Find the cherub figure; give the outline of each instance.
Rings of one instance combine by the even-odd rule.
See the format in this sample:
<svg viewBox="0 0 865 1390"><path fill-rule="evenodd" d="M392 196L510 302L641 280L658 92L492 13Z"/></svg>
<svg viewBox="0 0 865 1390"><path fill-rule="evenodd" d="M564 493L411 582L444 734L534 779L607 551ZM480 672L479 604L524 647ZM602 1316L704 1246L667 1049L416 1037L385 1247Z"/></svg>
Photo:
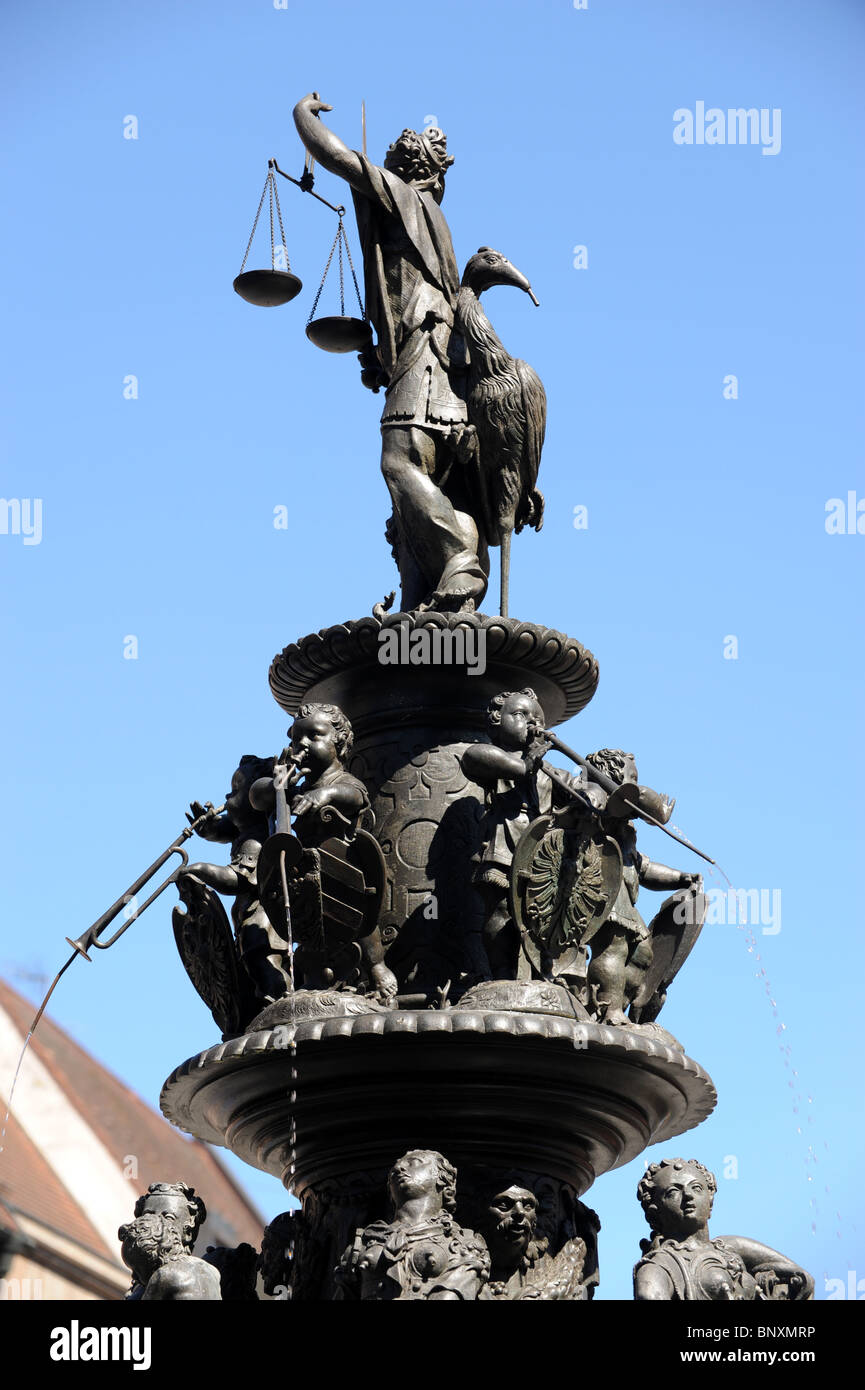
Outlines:
<svg viewBox="0 0 865 1390"><path fill-rule="evenodd" d="M653 890L674 890L702 884L700 875L678 870L652 861L638 851L635 827L631 819L634 804L644 805L660 820L668 819L671 804L650 789L639 787L634 756L621 750L604 749L588 756L587 763L623 787L633 788L634 802L616 791L607 794L595 783L586 783L587 794L598 809L603 830L616 841L622 853L623 875L620 889L611 912L592 940L592 954L587 974L592 1010L599 1020L611 1024L626 1023L625 1011L633 1002L653 961L651 931L635 906L640 886Z"/></svg>
<svg viewBox="0 0 865 1390"><path fill-rule="evenodd" d="M510 873L516 846L532 821L553 809L557 785L541 765L550 743L544 733L544 712L533 689L527 688L517 692L504 691L492 699L488 708L487 719L491 743L471 744L460 761L465 774L486 789L485 845L474 880L485 904L484 940L492 979L516 979L519 948L519 933L509 906ZM571 786L573 799L582 797L579 780L561 772L561 785ZM556 805L567 798L556 797Z"/></svg>
<svg viewBox="0 0 865 1390"><path fill-rule="evenodd" d="M267 817L250 802L250 789L260 778L273 773L274 759L244 755L233 775L223 814L203 823L197 833L210 842L231 844L230 863L226 866L200 862L189 865L178 877L178 889L184 902L194 896L194 883L203 884L235 899L231 911L240 959L260 999L266 1002L281 998L289 989L289 977L284 964L289 945L279 934L261 905L257 875L258 860L262 846L269 833ZM204 814L206 807L193 801L188 817L190 821Z"/></svg>
<svg viewBox="0 0 865 1390"><path fill-rule="evenodd" d="M651 1229L651 1240L641 1242L643 1256L634 1269L634 1298L640 1301L752 1301L802 1301L812 1299L814 1283L810 1275L780 1253L747 1237L729 1236L710 1239L708 1222L717 1188L715 1175L696 1160L671 1159L650 1165L639 1184L637 1194Z"/></svg>
<svg viewBox="0 0 865 1390"><path fill-rule="evenodd" d="M289 856L288 868L295 870L289 886L295 897L291 909L298 949L294 962L306 988L328 988L348 975L355 964L380 1002L388 1002L397 994L397 979L384 961L384 949L377 923L384 874L379 847L359 825L370 804L364 783L346 769L354 738L350 722L337 705L311 702L302 704L289 731L290 744L270 776L259 779L251 789L251 804L275 824L276 833L264 857L262 875L273 888L264 890L269 912L278 919L280 894L272 848ZM374 903L368 895L357 909L357 932L344 931L339 923L328 921L323 903L323 884L334 859L340 859L367 888L376 888ZM294 818L294 836L288 835L288 810ZM329 895L346 890L343 883Z"/></svg>
<svg viewBox="0 0 865 1390"><path fill-rule="evenodd" d="M332 823L334 811L346 822L349 832L356 830L363 815L369 808L369 798L364 784L347 770L347 761L353 747L353 734L350 722L338 706L319 703L307 703L302 705L289 732L293 765L303 780L291 802L291 811L295 819L295 831L304 844L319 837L319 827Z"/></svg>

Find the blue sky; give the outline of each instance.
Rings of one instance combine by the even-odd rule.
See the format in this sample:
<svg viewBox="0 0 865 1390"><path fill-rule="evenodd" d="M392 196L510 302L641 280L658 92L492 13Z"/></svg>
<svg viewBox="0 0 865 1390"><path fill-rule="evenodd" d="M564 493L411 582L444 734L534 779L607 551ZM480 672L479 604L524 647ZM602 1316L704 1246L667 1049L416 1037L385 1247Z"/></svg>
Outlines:
<svg viewBox="0 0 865 1390"><path fill-rule="evenodd" d="M677 795L676 823L718 860L737 887L781 891L782 929L708 925L661 1018L719 1087L716 1114L671 1148L713 1166L721 1181L711 1230L753 1235L801 1261L823 1280L865 1274L861 1213L860 908L863 535L826 533L826 502L865 492L863 465L862 8L852 0L617 3L453 4L242 3L46 4L5 10L4 122L2 497L43 500L41 543L1 533L5 860L0 970L21 989L65 959L64 936L79 934L181 828L189 799L219 798L239 754L280 748L286 722L267 691L269 659L295 637L367 611L396 581L381 527L390 506L378 466L378 399L361 389L354 359L322 355L302 333L334 230L332 214L283 185L288 250L305 290L288 308L261 312L231 293L271 154L295 174L303 162L290 108L312 88L335 106L327 120L351 145L360 146L360 100L367 100L369 153L378 159L401 128L439 122L455 157L444 204L461 266L481 243L497 247L529 275L542 306L500 289L484 303L504 343L539 371L550 399L541 485L548 499L544 531L514 541L510 612L570 632L600 658L598 695L561 733L582 751L610 744L635 750L643 780ZM216 1036L176 957L165 898L108 953L69 972L51 1004L54 1017L153 1103L172 1068ZM627 1297L643 1221L634 1195L643 1159L599 1180L588 1199L602 1216L601 1298ZM781 147L674 144L674 110L781 109ZM279 1183L243 1169L267 1216L285 1207ZM650 829L640 843L664 863L699 865ZM273 529L273 508L284 503L295 520L289 532ZM323 173L318 190L339 202L340 185ZM126 116L138 117L138 140L122 138ZM123 659L126 636L138 637L138 660ZM123 399L126 376L138 377L138 399ZM588 529L573 527L576 506L588 508ZM739 1177L719 1177L733 1154Z"/></svg>

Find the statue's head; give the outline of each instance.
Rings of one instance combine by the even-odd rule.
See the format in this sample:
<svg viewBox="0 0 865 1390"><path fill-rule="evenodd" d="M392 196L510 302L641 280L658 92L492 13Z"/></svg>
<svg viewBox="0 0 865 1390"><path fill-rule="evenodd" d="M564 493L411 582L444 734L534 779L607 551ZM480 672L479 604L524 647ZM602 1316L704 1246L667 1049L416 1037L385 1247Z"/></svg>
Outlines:
<svg viewBox="0 0 865 1390"><path fill-rule="evenodd" d="M235 1247L208 1246L203 1257L205 1262L213 1266L219 1273L222 1298L227 1301L258 1301L255 1289L257 1269L258 1251L248 1243L244 1242Z"/></svg>
<svg viewBox="0 0 865 1390"><path fill-rule="evenodd" d="M439 128L430 126L421 132L405 129L389 147L384 160L384 167L420 191L429 191L439 204L443 198L445 174L455 158L447 153L447 138Z"/></svg>
<svg viewBox="0 0 865 1390"><path fill-rule="evenodd" d="M637 1194L652 1231L664 1237L683 1239L707 1227L717 1187L715 1176L698 1161L675 1158L650 1165L638 1185Z"/></svg>
<svg viewBox="0 0 865 1390"><path fill-rule="evenodd" d="M449 1213L453 1213L456 1206L456 1170L439 1152L426 1150L412 1150L403 1155L393 1166L388 1176L388 1189L395 1211L412 1199L437 1193L441 1193L441 1208Z"/></svg>
<svg viewBox="0 0 865 1390"><path fill-rule="evenodd" d="M487 718L489 730L494 741L506 749L522 749L526 747L536 728L544 728L545 720L544 712L534 691L530 687L517 692L505 691L495 696L488 705Z"/></svg>
<svg viewBox="0 0 865 1390"><path fill-rule="evenodd" d="M529 1248L535 1236L538 1216L538 1199L533 1191L514 1182L495 1193L482 1203L479 1215L479 1228L489 1248L493 1267L515 1270L529 1259Z"/></svg>
<svg viewBox="0 0 865 1390"><path fill-rule="evenodd" d="M293 1245L296 1235L298 1218L296 1213L288 1211L280 1214L271 1221L264 1231L257 1266L261 1274L264 1291L270 1297L276 1296L277 1290L286 1288L289 1282L291 1268Z"/></svg>
<svg viewBox="0 0 865 1390"><path fill-rule="evenodd" d="M176 1221L185 1250L192 1251L200 1227L207 1219L206 1207L202 1198L196 1195L194 1188L182 1182L149 1184L147 1193L137 1199L133 1214L137 1218L152 1214L171 1215Z"/></svg>
<svg viewBox="0 0 865 1390"><path fill-rule="evenodd" d="M121 1226L118 1231L123 1261L131 1270L140 1283L145 1283L162 1264L185 1253L182 1232L177 1216L170 1212L146 1212L131 1222Z"/></svg>
<svg viewBox="0 0 865 1390"><path fill-rule="evenodd" d="M232 777L231 787L225 798L226 813L235 825L244 829L257 832L260 838L266 838L268 833L267 818L262 816L250 803L250 791L254 783L259 779L273 776L274 758L263 758L253 755L243 755Z"/></svg>
<svg viewBox="0 0 865 1390"><path fill-rule="evenodd" d="M255 870L260 856L262 840L248 839L238 845L231 857L232 866L250 873Z"/></svg>
<svg viewBox="0 0 865 1390"><path fill-rule="evenodd" d="M634 755L619 749L602 749L589 755L586 760L593 768L609 777L618 784L629 782L637 783L638 777Z"/></svg>
<svg viewBox="0 0 865 1390"><path fill-rule="evenodd" d="M186 1183L151 1183L145 1194L135 1202L135 1216L158 1215L174 1216L186 1250L192 1250L197 1234L208 1218L203 1197L196 1197L195 1188Z"/></svg>
<svg viewBox="0 0 865 1390"><path fill-rule="evenodd" d="M302 704L289 731L292 750L301 772L310 777L315 778L336 762L344 765L353 747L353 734L350 722L337 705L310 702Z"/></svg>

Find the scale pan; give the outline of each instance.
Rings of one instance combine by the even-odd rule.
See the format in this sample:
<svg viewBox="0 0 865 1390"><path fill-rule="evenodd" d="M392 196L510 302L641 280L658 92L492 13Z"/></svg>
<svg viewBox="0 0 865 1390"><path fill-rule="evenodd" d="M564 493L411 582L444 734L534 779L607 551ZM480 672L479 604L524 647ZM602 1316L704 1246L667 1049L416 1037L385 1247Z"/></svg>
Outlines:
<svg viewBox="0 0 865 1390"><path fill-rule="evenodd" d="M329 316L313 320L306 326L306 335L314 345L326 351L334 353L346 353L362 349L371 340L371 330L368 322L347 316Z"/></svg>
<svg viewBox="0 0 865 1390"><path fill-rule="evenodd" d="M270 269L248 271L238 275L233 282L233 288L243 299L251 304L262 307L274 307L287 303L297 296L302 288L302 281L289 271Z"/></svg>

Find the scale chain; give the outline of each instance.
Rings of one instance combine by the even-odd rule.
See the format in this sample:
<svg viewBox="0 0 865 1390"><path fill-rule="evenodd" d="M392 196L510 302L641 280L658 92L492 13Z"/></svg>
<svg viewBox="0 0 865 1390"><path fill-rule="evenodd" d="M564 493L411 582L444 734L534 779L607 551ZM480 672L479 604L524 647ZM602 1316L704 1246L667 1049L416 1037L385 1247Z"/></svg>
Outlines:
<svg viewBox="0 0 865 1390"><path fill-rule="evenodd" d="M270 172L273 183L273 189L277 215L281 238L283 255L285 262L283 269L290 270L290 265L287 245L284 228L275 175L272 169Z"/></svg>
<svg viewBox="0 0 865 1390"><path fill-rule="evenodd" d="M307 322L307 324L311 323L314 317L319 302L338 242L339 242L342 229L342 218L340 215L339 220L339 225L337 233L332 244L322 279L317 291Z"/></svg>
<svg viewBox="0 0 865 1390"><path fill-rule="evenodd" d="M248 242L239 273L242 274L245 268L257 226L261 213L265 197L267 193L271 175L269 170L262 192L260 200Z"/></svg>
<svg viewBox="0 0 865 1390"><path fill-rule="evenodd" d="M339 273L340 295L340 313L345 318L344 283L343 250L343 240L345 236L344 226L342 218L339 218L338 264Z"/></svg>
<svg viewBox="0 0 865 1390"><path fill-rule="evenodd" d="M350 248L347 236L343 228L343 235L345 243L345 249L361 313L361 318L366 321L366 312L364 302L361 295L354 267L351 256Z"/></svg>

